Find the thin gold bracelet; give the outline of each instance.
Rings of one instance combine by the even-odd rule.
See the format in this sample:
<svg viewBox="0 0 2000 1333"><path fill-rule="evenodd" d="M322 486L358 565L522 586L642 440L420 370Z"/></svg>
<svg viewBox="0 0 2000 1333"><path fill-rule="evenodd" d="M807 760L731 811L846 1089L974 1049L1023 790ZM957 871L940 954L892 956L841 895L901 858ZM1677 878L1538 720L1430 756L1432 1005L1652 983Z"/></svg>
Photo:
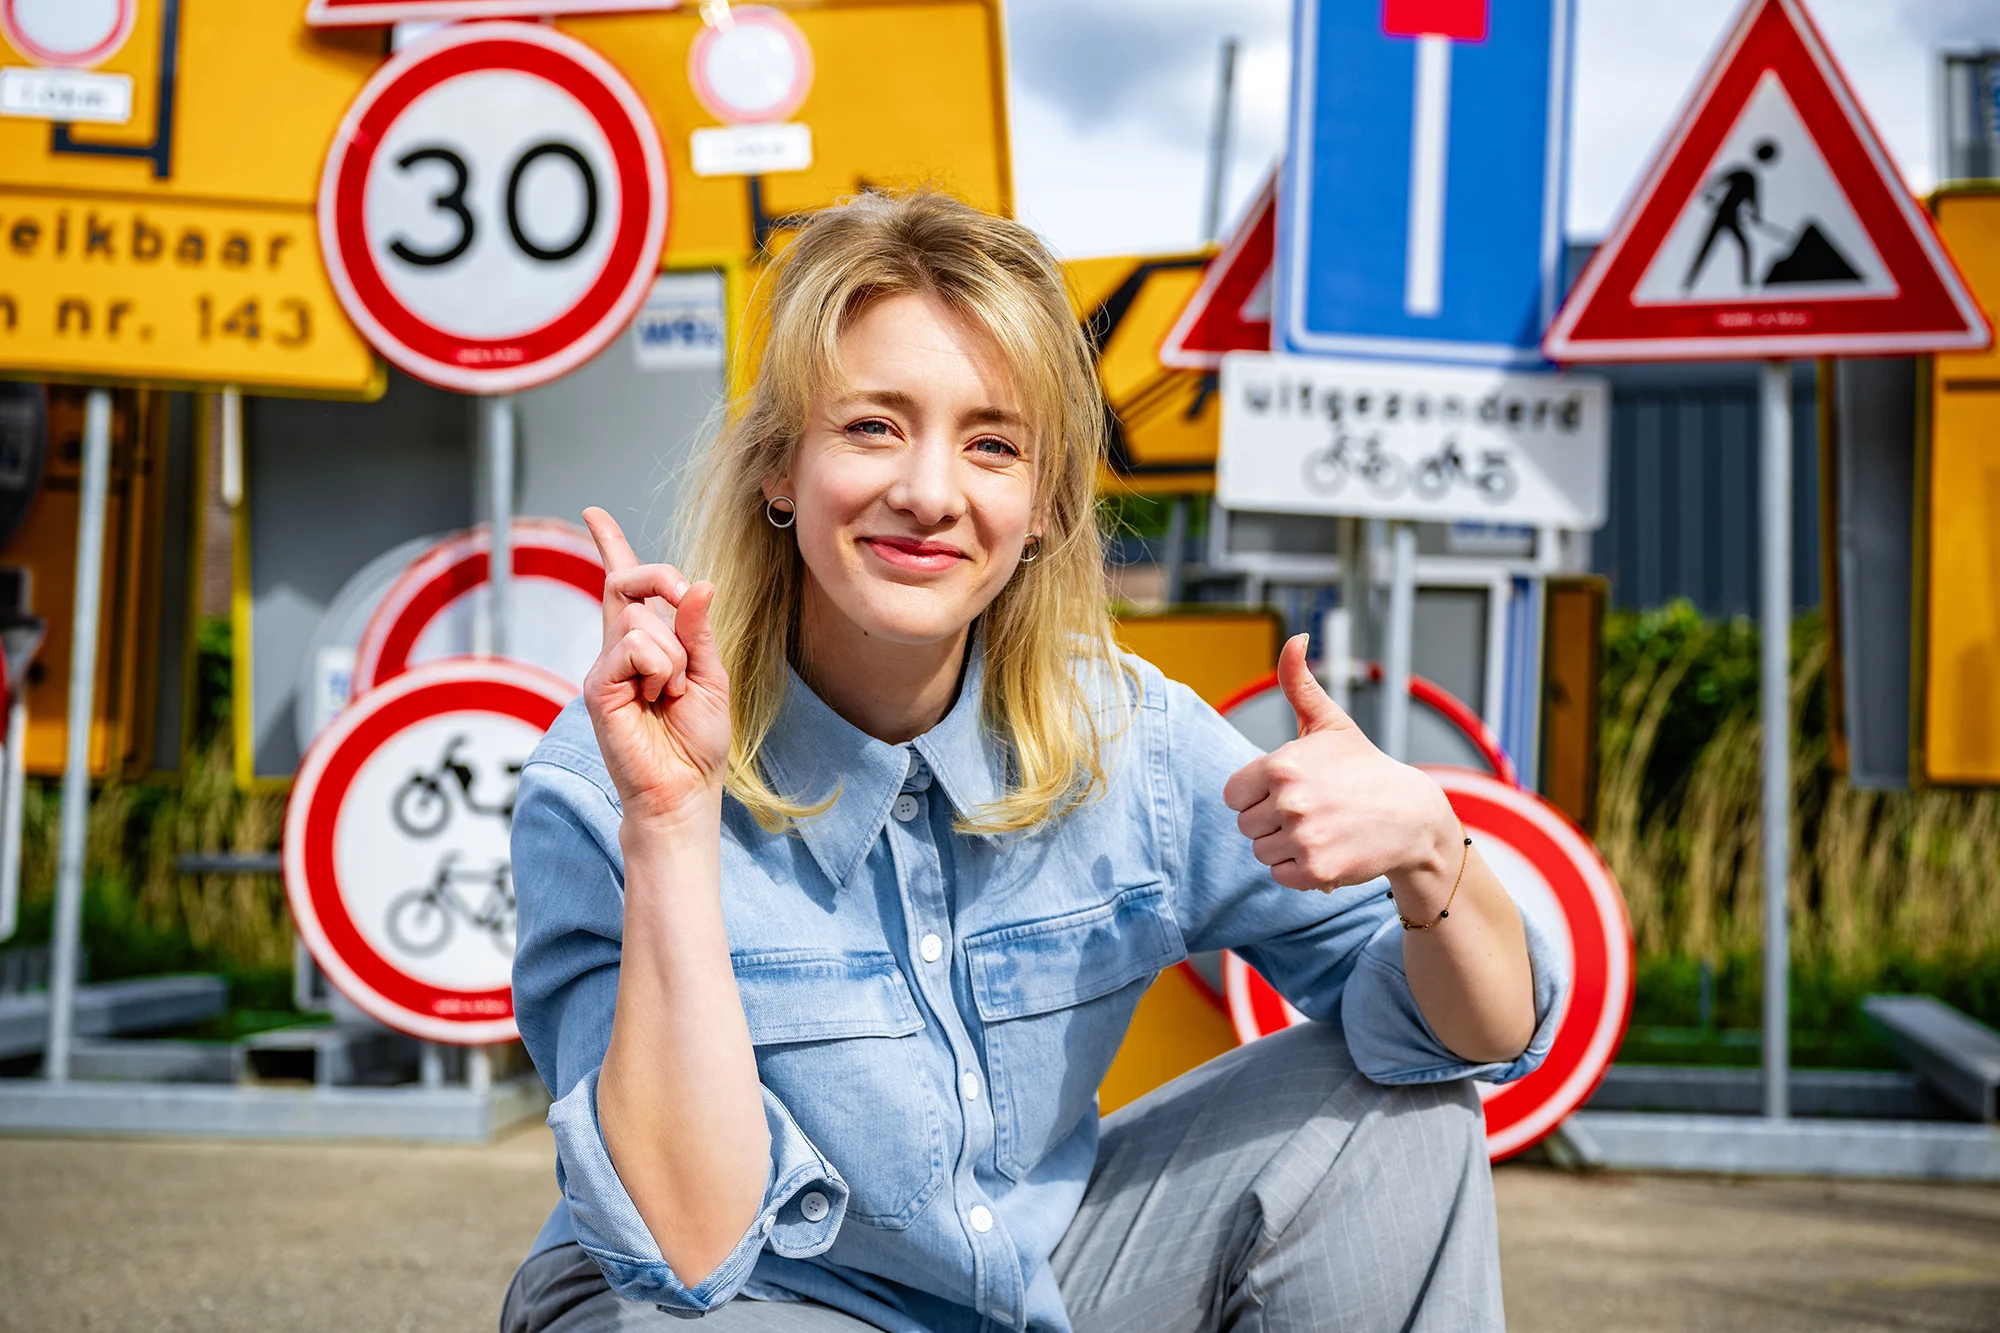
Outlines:
<svg viewBox="0 0 2000 1333"><path fill-rule="evenodd" d="M1427 922L1414 922L1398 913L1398 918L1405 931L1431 929L1448 917L1450 908L1463 877L1469 858L1469 850L1473 841L1466 833L1462 820L1460 820L1463 847L1460 867L1444 907L1435 918ZM1394 893L1392 889L1386 896L1389 900L1394 901Z"/></svg>

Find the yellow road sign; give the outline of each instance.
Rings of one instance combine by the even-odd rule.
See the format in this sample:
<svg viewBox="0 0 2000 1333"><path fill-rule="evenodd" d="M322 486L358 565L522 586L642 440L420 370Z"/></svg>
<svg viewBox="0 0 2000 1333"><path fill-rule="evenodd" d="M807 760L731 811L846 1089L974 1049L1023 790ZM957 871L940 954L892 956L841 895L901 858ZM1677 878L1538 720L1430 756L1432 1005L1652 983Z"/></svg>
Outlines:
<svg viewBox="0 0 2000 1333"><path fill-rule="evenodd" d="M1921 774L1934 783L2000 784L2000 706L1995 703L1994 682L2000 679L2000 480L2000 344L1983 352L1937 355L1930 369L1928 469L1919 473L1919 649L1920 719L1916 732ZM2000 310L2000 187L1965 187L1945 191L1932 201L1938 229L1979 304L1988 311Z"/></svg>
<svg viewBox="0 0 2000 1333"><path fill-rule="evenodd" d="M269 0L141 0L132 34L115 52L89 71L43 70L42 79L129 79L128 118L68 124L19 114L0 117L0 373L50 378L240 384L261 389L369 395L380 391L380 367L335 303L325 278L311 211L325 149L344 108L384 54L381 32L316 33L304 26L298 6ZM0 42L0 72L35 71L31 57Z"/></svg>
<svg viewBox="0 0 2000 1333"><path fill-rule="evenodd" d="M693 7L669 14L573 16L557 26L592 45L621 69L650 104L668 158L672 207L665 260L669 265L721 254L754 255L789 216L819 209L867 188L937 187L986 210L1011 215L1013 200L1005 99L1004 34L998 0L827 0L809 5L780 4L811 46L813 84L789 121L809 132L810 166L762 175L697 175L693 168L693 134L720 124L698 99L689 78L689 52L704 23Z"/></svg>
<svg viewBox="0 0 2000 1333"><path fill-rule="evenodd" d="M1075 260L1066 265L1077 310L1097 350L1100 379L1114 418L1108 486L1142 492L1213 492L1221 406L1213 373L1165 368L1158 359L1159 348L1200 281L1210 252L1173 255Z"/></svg>

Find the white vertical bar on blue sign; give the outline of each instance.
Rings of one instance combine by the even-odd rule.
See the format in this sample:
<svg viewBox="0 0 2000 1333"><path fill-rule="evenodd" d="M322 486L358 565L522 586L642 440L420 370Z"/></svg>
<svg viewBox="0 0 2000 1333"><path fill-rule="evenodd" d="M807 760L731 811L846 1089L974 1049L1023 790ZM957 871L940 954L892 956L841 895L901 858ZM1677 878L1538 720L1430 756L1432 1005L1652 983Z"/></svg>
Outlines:
<svg viewBox="0 0 2000 1333"><path fill-rule="evenodd" d="M1450 91L1451 39L1435 33L1416 38L1416 69L1412 122L1412 142L1405 268L1404 308L1411 316L1428 317L1439 314L1442 284L1443 242Z"/></svg>
<svg viewBox="0 0 2000 1333"><path fill-rule="evenodd" d="M1292 107L1278 221L1275 330L1280 351L1501 366L1540 366L1539 340L1561 298L1571 0L1525 0L1492 7L1488 35L1480 41L1386 35L1379 3L1297 0ZM1435 153L1423 148L1426 82L1435 82L1442 141ZM1437 181L1421 181L1419 167L1436 168ZM1435 203L1435 227L1418 209Z"/></svg>

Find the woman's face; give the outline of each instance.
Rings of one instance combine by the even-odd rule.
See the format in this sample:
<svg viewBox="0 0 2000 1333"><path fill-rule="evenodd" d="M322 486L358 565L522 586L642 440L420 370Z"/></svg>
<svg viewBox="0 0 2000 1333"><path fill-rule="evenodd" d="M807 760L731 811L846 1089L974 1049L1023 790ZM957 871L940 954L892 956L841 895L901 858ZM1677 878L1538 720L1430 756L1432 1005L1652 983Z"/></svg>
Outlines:
<svg viewBox="0 0 2000 1333"><path fill-rule="evenodd" d="M873 301L850 325L838 342L845 387L811 403L789 472L766 482L766 496L790 496L796 504L796 538L806 568L813 613L835 612L865 635L905 644L935 643L959 634L992 602L1015 569L1031 531L1035 497L1033 448L1017 386L1000 350L986 334L929 295L901 294Z"/></svg>

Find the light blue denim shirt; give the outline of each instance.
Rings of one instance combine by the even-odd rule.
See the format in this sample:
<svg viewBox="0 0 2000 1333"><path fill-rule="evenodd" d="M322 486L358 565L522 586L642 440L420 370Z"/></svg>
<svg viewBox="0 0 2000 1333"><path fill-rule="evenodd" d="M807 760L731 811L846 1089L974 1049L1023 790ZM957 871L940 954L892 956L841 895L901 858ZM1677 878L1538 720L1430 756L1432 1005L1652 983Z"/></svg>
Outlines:
<svg viewBox="0 0 2000 1333"><path fill-rule="evenodd" d="M934 729L904 746L881 743L847 724L794 676L761 758L780 792L837 802L794 834L766 834L733 799L723 806L721 884L732 962L760 1073L772 1155L762 1210L734 1251L712 1274L677 1274L665 1260L606 1155L594 1095L612 1024L624 908L619 803L580 702L566 709L523 770L512 834L519 915L513 990L522 1036L550 1091L562 1199L536 1242L536 1251L574 1239L598 1262L617 1294L693 1317L736 1296L819 1300L887 1330L1066 1333L1070 1323L1047 1260L1077 1211L1098 1147L1097 1089L1151 980L1193 950L1236 949L1311 1019L1341 1023L1359 1069L1381 1083L1518 1078L1546 1054L1563 985L1548 941L1529 925L1538 1027L1527 1054L1508 1065L1471 1065L1444 1048L1420 1014L1402 970L1402 935L1382 880L1321 895L1277 887L1221 799L1225 779L1259 753L1192 692L1136 658L1133 720L1113 750L1105 795L1031 835L966 836L951 823L1002 796L1007 752L979 722L981 661L976 640L956 704Z"/></svg>

